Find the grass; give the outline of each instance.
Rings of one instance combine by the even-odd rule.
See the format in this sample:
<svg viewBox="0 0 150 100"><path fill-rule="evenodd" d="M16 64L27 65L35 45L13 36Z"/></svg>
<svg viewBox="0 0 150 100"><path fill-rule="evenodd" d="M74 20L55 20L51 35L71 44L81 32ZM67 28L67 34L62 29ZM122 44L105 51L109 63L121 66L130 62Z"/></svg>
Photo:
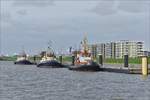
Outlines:
<svg viewBox="0 0 150 100"><path fill-rule="evenodd" d="M0 61L16 61L17 60L17 56L11 56L7 57L0 57ZM34 61L34 57L29 57L29 60ZM36 60L40 60L41 58L40 57L36 57Z"/></svg>
<svg viewBox="0 0 150 100"><path fill-rule="evenodd" d="M18 58L16 56L13 56L9 57L0 57L0 61L14 61Z"/></svg>
<svg viewBox="0 0 150 100"><path fill-rule="evenodd" d="M124 63L124 59L114 59L108 58L110 59L105 59L104 62L105 63L118 64ZM142 62L142 58L138 57L136 58L129 58L128 61L129 64L141 64ZM148 57L148 62L150 65L150 57Z"/></svg>
<svg viewBox="0 0 150 100"><path fill-rule="evenodd" d="M124 60L122 59L104 59L104 63L115 63L113 64L119 63L119 64L124 62Z"/></svg>
<svg viewBox="0 0 150 100"><path fill-rule="evenodd" d="M72 62L72 57L70 56L63 56L62 59L63 62ZM55 58L59 61L60 60L59 57L59 56Z"/></svg>
<svg viewBox="0 0 150 100"><path fill-rule="evenodd" d="M34 57L29 57L29 60L33 62L34 62ZM41 57L36 57L36 61L40 61L41 59Z"/></svg>

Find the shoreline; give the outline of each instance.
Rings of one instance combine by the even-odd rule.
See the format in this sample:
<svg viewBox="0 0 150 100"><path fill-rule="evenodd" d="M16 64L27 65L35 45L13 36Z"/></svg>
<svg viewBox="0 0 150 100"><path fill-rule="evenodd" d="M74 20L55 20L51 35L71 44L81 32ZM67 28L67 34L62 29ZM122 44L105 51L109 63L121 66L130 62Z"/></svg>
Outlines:
<svg viewBox="0 0 150 100"><path fill-rule="evenodd" d="M124 59L116 59L108 58L104 60L103 59L103 64L114 64L112 65L117 64L124 64ZM134 64L141 64L141 58L129 58L129 62L128 60L129 64L133 65ZM16 61L17 59L17 57L15 56L11 56L9 57L0 57L0 61ZM73 59L69 56L64 56L63 59L63 63L67 62L71 62L72 60ZM36 57L36 61L40 61L41 57ZM34 61L33 57L29 57L30 62L31 61ZM148 64L150 64L150 57L148 57ZM57 60L59 60L59 57L56 57ZM97 61L95 62L98 62L98 58Z"/></svg>

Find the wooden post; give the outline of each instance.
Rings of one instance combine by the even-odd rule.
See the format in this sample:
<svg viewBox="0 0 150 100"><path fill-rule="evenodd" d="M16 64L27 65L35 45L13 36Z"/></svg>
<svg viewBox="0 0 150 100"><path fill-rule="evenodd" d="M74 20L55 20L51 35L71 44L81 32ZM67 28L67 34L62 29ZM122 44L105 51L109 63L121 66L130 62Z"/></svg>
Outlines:
<svg viewBox="0 0 150 100"><path fill-rule="evenodd" d="M124 67L128 67L128 55L124 55Z"/></svg>
<svg viewBox="0 0 150 100"><path fill-rule="evenodd" d="M143 56L142 59L142 75L147 76L148 74L148 60L147 56Z"/></svg>
<svg viewBox="0 0 150 100"><path fill-rule="evenodd" d="M34 58L34 64L36 61L36 56L34 54L33 60Z"/></svg>
<svg viewBox="0 0 150 100"><path fill-rule="evenodd" d="M99 64L102 65L103 65L103 58L101 54L97 55L99 56Z"/></svg>
<svg viewBox="0 0 150 100"><path fill-rule="evenodd" d="M59 58L60 63L62 63L62 55L60 55Z"/></svg>
<svg viewBox="0 0 150 100"><path fill-rule="evenodd" d="M75 63L75 56L72 56L72 64L74 67Z"/></svg>

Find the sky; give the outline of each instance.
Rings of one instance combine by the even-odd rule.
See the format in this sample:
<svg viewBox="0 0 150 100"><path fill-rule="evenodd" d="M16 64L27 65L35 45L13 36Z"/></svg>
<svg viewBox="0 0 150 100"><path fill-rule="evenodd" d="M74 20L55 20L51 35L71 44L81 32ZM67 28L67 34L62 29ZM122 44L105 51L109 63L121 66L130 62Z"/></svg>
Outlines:
<svg viewBox="0 0 150 100"><path fill-rule="evenodd" d="M80 42L83 39L85 32L87 35L89 43L103 43L113 41L125 40L140 41L144 41L144 50L150 50L150 0L0 0L0 54L7 54L12 55L10 54L19 53L23 47L25 51L30 54L34 54L38 53L42 50L47 49L48 41L52 41L52 46L55 51L59 52L67 50L71 46L77 48Z"/></svg>

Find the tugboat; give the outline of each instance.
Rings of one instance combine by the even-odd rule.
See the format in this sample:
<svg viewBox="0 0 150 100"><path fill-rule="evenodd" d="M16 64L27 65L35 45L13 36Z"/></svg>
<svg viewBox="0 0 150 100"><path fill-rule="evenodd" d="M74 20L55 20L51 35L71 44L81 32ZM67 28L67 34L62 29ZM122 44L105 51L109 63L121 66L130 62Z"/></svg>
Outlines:
<svg viewBox="0 0 150 100"><path fill-rule="evenodd" d="M36 64L29 61L26 53L25 52L24 50L20 55L17 56L17 60L13 63L15 64L26 65L31 65Z"/></svg>
<svg viewBox="0 0 150 100"><path fill-rule="evenodd" d="M65 66L57 61L56 58L56 57L52 49L53 48L48 47L48 50L45 52L44 53L42 56L42 58L39 64L37 64L37 67L44 68L64 68Z"/></svg>
<svg viewBox="0 0 150 100"><path fill-rule="evenodd" d="M81 50L77 51L76 50L74 65L76 66L72 66L68 68L71 70L80 71L100 71L101 69L99 65L94 61L90 51L88 48L87 42L87 38L85 36L84 39L81 43L81 48L82 46Z"/></svg>

